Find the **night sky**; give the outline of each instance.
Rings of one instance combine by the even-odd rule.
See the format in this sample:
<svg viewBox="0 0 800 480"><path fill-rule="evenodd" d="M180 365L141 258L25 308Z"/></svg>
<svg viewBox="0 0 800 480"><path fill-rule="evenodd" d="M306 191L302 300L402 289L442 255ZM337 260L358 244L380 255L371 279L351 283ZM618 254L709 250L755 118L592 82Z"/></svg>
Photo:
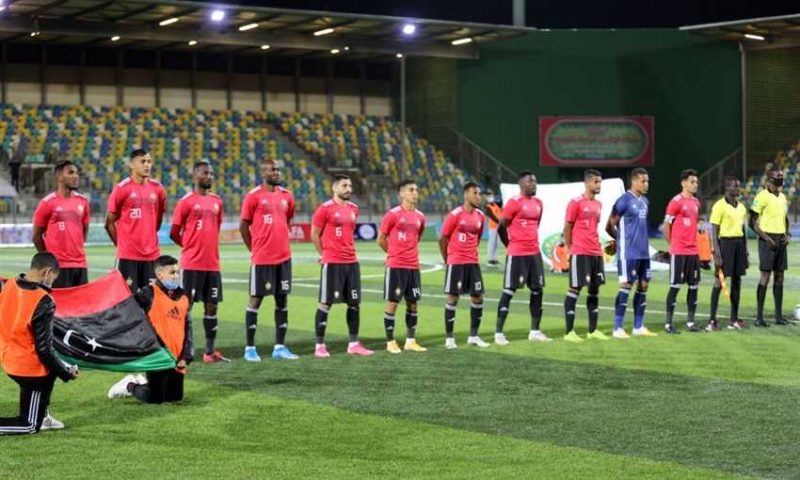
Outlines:
<svg viewBox="0 0 800 480"><path fill-rule="evenodd" d="M706 0L687 1L671 0L611 0L599 1L557 0L526 0L527 26L545 28L665 28L704 23L800 13L800 1L740 0L712 1ZM270 0L234 0L221 3L344 12L502 24L512 24L512 0Z"/></svg>

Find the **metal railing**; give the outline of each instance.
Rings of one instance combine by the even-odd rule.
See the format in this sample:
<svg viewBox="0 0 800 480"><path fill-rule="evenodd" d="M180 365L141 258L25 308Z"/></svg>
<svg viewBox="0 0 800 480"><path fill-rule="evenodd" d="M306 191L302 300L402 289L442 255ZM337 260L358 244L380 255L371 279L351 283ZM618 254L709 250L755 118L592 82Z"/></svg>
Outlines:
<svg viewBox="0 0 800 480"><path fill-rule="evenodd" d="M494 188L498 188L500 183L509 182L516 182L516 173L461 132L451 127L449 131L452 136L452 141L447 142L454 151L448 152L451 156L451 161L477 179Z"/></svg>
<svg viewBox="0 0 800 480"><path fill-rule="evenodd" d="M699 176L699 197L706 200L711 199L715 199L724 194L724 178L728 175L736 175L737 177L743 174L744 162L741 148L739 148L715 164ZM745 178L740 178L741 183L747 180Z"/></svg>

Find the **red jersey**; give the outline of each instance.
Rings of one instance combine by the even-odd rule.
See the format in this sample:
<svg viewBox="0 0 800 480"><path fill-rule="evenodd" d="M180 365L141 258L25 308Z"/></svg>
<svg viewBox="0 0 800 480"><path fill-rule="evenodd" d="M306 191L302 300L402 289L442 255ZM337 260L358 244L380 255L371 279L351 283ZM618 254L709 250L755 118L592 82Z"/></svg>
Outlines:
<svg viewBox="0 0 800 480"><path fill-rule="evenodd" d="M574 255L603 256L598 233L597 228L601 215L601 203L595 199L589 200L583 194L570 200L566 212L565 222L573 224L572 235L572 241L570 253Z"/></svg>
<svg viewBox="0 0 800 480"><path fill-rule="evenodd" d="M121 259L141 261L151 261L156 259L160 254L158 242L158 228L166 208L166 193L164 187L157 181L147 178L141 186L129 177L118 184L112 191L108 199L108 212L119 217L115 223L117 231L117 258Z"/></svg>
<svg viewBox="0 0 800 480"><path fill-rule="evenodd" d="M381 223L380 230L387 237L388 251L386 266L390 268L419 269L419 256L418 251L419 241L425 228L425 217L423 213L415 209L410 211L406 210L401 206L397 206L388 211L384 216Z"/></svg>
<svg viewBox="0 0 800 480"><path fill-rule="evenodd" d="M220 197L212 193L203 195L193 192L184 196L177 204L173 214L172 225L180 227L181 232L182 248L180 260L181 269L218 272L220 268L219 253L219 236L220 228L223 218L223 202Z"/></svg>
<svg viewBox="0 0 800 480"><path fill-rule="evenodd" d="M279 186L274 187L272 192L262 185L253 189L246 195L242 205L240 218L250 223L250 231L252 239L251 248L251 262L255 265L277 265L285 262L291 258L289 225L294 215L295 207L295 199L291 192Z"/></svg>
<svg viewBox="0 0 800 480"><path fill-rule="evenodd" d="M312 221L313 226L321 229L321 238L323 253L322 264L335 263L357 263L357 258L354 243L354 235L359 209L357 205L348 201L341 205L332 200L328 200L318 207L314 214Z"/></svg>
<svg viewBox="0 0 800 480"><path fill-rule="evenodd" d="M85 225L89 225L90 217L89 201L86 197L76 192L71 192L69 197L65 198L53 192L42 199L37 206L33 218L33 225L44 228L44 241L47 251L51 252L57 259L61 268L87 268L86 258L84 248L85 237L84 232Z"/></svg>
<svg viewBox="0 0 800 480"><path fill-rule="evenodd" d="M540 255L540 248L538 231L543 209L541 200L535 197L526 198L520 194L509 199L503 207L502 217L508 220L509 224L507 229L509 242L507 254L513 256Z"/></svg>
<svg viewBox="0 0 800 480"><path fill-rule="evenodd" d="M665 221L672 223L669 253L675 255L698 255L697 238L697 224L700 206L699 200L695 196L688 197L678 194L672 198L667 207Z"/></svg>
<svg viewBox="0 0 800 480"><path fill-rule="evenodd" d="M449 236L447 255L447 265L462 264L479 264L478 247L482 235L484 224L484 214L480 209L475 209L470 213L466 212L461 206L448 213L442 227L442 236Z"/></svg>

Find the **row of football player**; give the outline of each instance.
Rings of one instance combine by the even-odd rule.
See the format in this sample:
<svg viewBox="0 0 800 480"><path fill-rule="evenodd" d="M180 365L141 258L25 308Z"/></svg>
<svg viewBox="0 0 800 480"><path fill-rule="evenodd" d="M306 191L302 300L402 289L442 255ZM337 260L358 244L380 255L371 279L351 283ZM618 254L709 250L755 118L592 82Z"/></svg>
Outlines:
<svg viewBox="0 0 800 480"><path fill-rule="evenodd" d="M251 253L250 298L244 319L248 329L245 359L259 361L254 342L258 310L265 295L275 296L276 345L273 351L274 358L297 358L284 344L288 322L287 297L291 290L291 257L288 228L294 213L294 196L281 186L280 166L269 158L261 163L262 185L248 192L241 210L241 235ZM316 357L329 356L324 340L328 313L334 303L346 303L350 340L347 352L358 355L373 353L359 343L360 274L352 236L359 208L349 201L352 189L349 177L336 176L331 199L319 206L312 219L312 240L321 257L319 305L315 316ZM195 190L179 201L173 214L171 237L181 248L182 285L193 301L204 302L203 322L207 341L204 361L220 361L223 357L214 349L217 304L223 299L218 247L223 201L210 191L213 185L212 165L200 162L193 169ZM139 149L130 156L131 175L110 194L106 227L117 248L117 266L135 290L153 279L152 260L159 255L157 233L167 205L163 187L149 177L153 162L148 153ZM498 231L508 250L495 337L497 344L508 343L502 331L515 290L526 285L530 290L531 340L550 340L539 329L545 275L538 242L538 226L543 206L536 196L536 177L531 171L519 174L520 194L505 203ZM412 180L399 184L400 205L387 212L381 224L378 242L387 253L385 282L387 350L401 352L393 336L398 303L406 301L407 350L424 350L415 340L417 304L421 294L417 245L425 227L425 216L415 208L419 194ZM447 269L445 279L446 304L444 311L447 348L454 348L453 326L458 298L467 293L471 300L471 326L468 344L487 345L477 334L483 311L483 285L478 258L478 246L485 218L480 208L480 189L474 182L464 185L464 204L447 214L439 244ZM621 285L616 302L614 337L628 337L621 323L634 285L634 335L653 335L643 324L650 273L647 229L649 176L643 168L632 171L630 189L616 201L606 229L617 241L619 252L618 271ZM601 246L597 232L601 173L589 169L585 174L585 193L569 202L563 236L570 251L570 287L565 299L566 340L581 341L574 330L575 305L581 288L588 286L589 338L608 338L597 329L598 289L605 281ZM59 191L43 199L34 217L34 241L39 249L53 251L68 270L63 282L76 285L86 280L83 241L88 220L88 203L76 192L78 168L67 162L57 165ZM670 246L670 289L667 302L666 332L677 333L672 321L679 285L688 284L688 330L700 331L694 320L700 275L695 232L700 203L694 196L699 181L695 170L681 173L681 191L668 205L664 231ZM774 170L768 188L757 197L751 209L751 223L759 236L762 278L759 288L759 325L766 325L763 319L763 299L771 272L775 275L776 320L781 324L782 277L786 262L786 202L780 190L782 171ZM747 258L744 231L746 209L738 200L738 180L729 178L725 198L718 201L712 214L716 267L731 279L732 328L742 328L738 315L739 289ZM712 315L716 309L723 282L717 279L712 296ZM782 213L781 232L773 220ZM718 327L713 314L710 329Z"/></svg>

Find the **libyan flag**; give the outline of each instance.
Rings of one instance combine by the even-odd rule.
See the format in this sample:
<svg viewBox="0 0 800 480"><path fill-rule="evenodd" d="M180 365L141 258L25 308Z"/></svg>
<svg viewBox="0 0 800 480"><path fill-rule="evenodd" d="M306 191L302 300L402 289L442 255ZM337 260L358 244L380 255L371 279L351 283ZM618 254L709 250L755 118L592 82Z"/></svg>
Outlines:
<svg viewBox="0 0 800 480"><path fill-rule="evenodd" d="M176 367L176 359L161 343L145 313L135 300L122 276L116 269L107 275L88 284L72 288L54 289L52 295L55 299L56 309L53 327L54 348L63 359L80 367L125 372L139 372L164 370Z"/></svg>

